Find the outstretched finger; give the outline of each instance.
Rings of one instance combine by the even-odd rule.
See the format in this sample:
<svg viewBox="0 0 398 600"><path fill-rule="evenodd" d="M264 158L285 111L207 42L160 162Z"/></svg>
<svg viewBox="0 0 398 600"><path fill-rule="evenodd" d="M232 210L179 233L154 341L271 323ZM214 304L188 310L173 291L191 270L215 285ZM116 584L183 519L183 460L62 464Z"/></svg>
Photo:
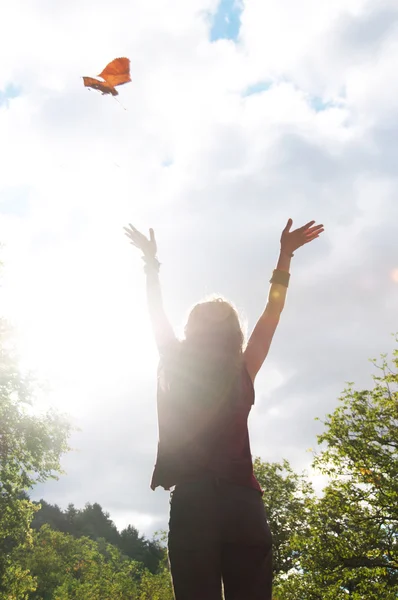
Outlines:
<svg viewBox="0 0 398 600"><path fill-rule="evenodd" d="M314 233L315 232L322 233L320 232L324 231L324 227L322 224L310 228L305 231L306 236L307 235L310 235Z"/></svg>
<svg viewBox="0 0 398 600"><path fill-rule="evenodd" d="M290 230L293 222L291 218L289 218L285 227L283 231L283 233L288 233Z"/></svg>
<svg viewBox="0 0 398 600"><path fill-rule="evenodd" d="M129 228L130 226L131 230L138 234L142 235L130 222L129 224Z"/></svg>
<svg viewBox="0 0 398 600"><path fill-rule="evenodd" d="M309 229L313 224L314 226L315 220L313 220L309 222L303 226L298 230L303 231L305 231Z"/></svg>
<svg viewBox="0 0 398 600"><path fill-rule="evenodd" d="M134 228L130 227L125 227L123 228L126 234L132 236L138 237L141 235L139 231Z"/></svg>
<svg viewBox="0 0 398 600"><path fill-rule="evenodd" d="M137 233L130 230L126 228L123 229L125 229L124 234L132 238L136 238L136 239L140 236Z"/></svg>
<svg viewBox="0 0 398 600"><path fill-rule="evenodd" d="M129 239L131 243L137 247L140 247L140 245L136 238L127 232L125 234Z"/></svg>
<svg viewBox="0 0 398 600"><path fill-rule="evenodd" d="M314 234L310 236L306 237L305 241L304 243L306 244L314 240L315 239L319 238L319 233L315 233L317 234Z"/></svg>

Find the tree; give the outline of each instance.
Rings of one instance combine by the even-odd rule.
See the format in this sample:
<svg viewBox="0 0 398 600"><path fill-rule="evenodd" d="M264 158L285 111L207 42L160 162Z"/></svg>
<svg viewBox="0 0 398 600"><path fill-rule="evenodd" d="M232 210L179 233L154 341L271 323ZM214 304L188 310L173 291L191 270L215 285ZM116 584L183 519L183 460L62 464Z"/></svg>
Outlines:
<svg viewBox="0 0 398 600"><path fill-rule="evenodd" d="M374 387L370 390L355 391L351 382L345 390L333 414L327 416L324 433L318 437L318 443L327 445L314 457L314 467L331 478L322 497L314 501L309 516L309 527L305 535L295 535L291 545L299 555L296 572L291 575L280 589L278 600L338 600L347 598L373 600L397 600L398 593L398 350L395 350L392 361L395 371L389 365L384 354L380 365L372 361L379 370L379 375L373 377Z"/></svg>
<svg viewBox="0 0 398 600"><path fill-rule="evenodd" d="M48 503L43 499L38 502L34 502L37 510L36 511L31 525L33 529L39 529L42 525L46 524L50 525L52 529L66 533L73 533L73 525L68 517L68 514L63 512L59 506Z"/></svg>
<svg viewBox="0 0 398 600"><path fill-rule="evenodd" d="M30 525L36 506L27 498L26 491L32 488L36 482L42 482L50 478L56 478L56 474L61 472L59 460L61 455L68 450L67 441L70 430L69 424L64 418L51 411L44 416L34 415L30 409L36 392L36 383L31 375L22 373L19 368L10 328L4 319L0 319L0 598L22 600L35 583L27 572L23 571L13 558L13 552L20 546L31 544Z"/></svg>
<svg viewBox="0 0 398 600"><path fill-rule="evenodd" d="M19 559L35 578L37 582L37 589L29 595L29 600L137 600L139 583L142 576L143 569L139 564L124 558L119 550L104 540L93 541L86 537L75 538L71 535L52 530L48 525L43 525L40 530L34 533L34 542L29 552L21 551Z"/></svg>
<svg viewBox="0 0 398 600"><path fill-rule="evenodd" d="M95 541L101 539L119 548L124 555L135 561L141 562L152 574L157 573L160 563L165 555L165 550L154 540L149 540L139 534L136 528L130 525L119 533L114 523L110 518L109 513L103 511L102 507L97 503L91 504L87 503L84 509L80 510L76 509L72 503L64 512L56 505L52 505L40 499L39 508L34 517L32 527L37 530L45 523L49 524L51 528L64 533L69 533L76 537L86 536Z"/></svg>
<svg viewBox="0 0 398 600"><path fill-rule="evenodd" d="M87 503L84 509L76 512L74 520L75 531L77 535L83 535L95 540L102 537L112 544L118 545L120 537L119 533L115 525L111 519L109 513L103 511L102 507L97 503L92 504Z"/></svg>
<svg viewBox="0 0 398 600"><path fill-rule="evenodd" d="M297 551L290 546L293 535L303 535L308 528L308 520L310 508L314 497L314 489L304 473L300 475L293 471L288 461L284 460L280 463L266 463L257 458L254 461L254 473L264 492L263 499L268 521L273 539L273 561L274 575L277 581L278 577L286 575L294 567L297 557Z"/></svg>
<svg viewBox="0 0 398 600"><path fill-rule="evenodd" d="M166 551L159 543L154 540L147 540L144 536L140 536L136 528L130 525L121 532L120 537L119 547L125 555L135 560L142 562L149 571L153 574L157 573L159 569L162 570L162 562L166 555Z"/></svg>
<svg viewBox="0 0 398 600"><path fill-rule="evenodd" d="M144 572L140 583L139 590L138 600L173 600L174 597L171 577L166 558L165 556L160 565L158 572L154 574L147 570Z"/></svg>

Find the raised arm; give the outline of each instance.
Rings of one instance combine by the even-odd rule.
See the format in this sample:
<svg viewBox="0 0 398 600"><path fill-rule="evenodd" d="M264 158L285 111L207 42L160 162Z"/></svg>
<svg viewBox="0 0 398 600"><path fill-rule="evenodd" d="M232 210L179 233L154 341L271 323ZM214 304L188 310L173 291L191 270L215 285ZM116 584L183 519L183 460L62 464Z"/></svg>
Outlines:
<svg viewBox="0 0 398 600"><path fill-rule="evenodd" d="M250 337L244 354L244 358L247 370L253 382L257 374L262 366L267 355L284 306L290 277L290 264L294 251L315 239L324 231L323 225L314 225L315 221L310 222L298 229L291 231L292 221L290 218L281 236L281 247L280 254L276 268L270 281L271 285L269 292L267 304Z"/></svg>
<svg viewBox="0 0 398 600"><path fill-rule="evenodd" d="M146 284L148 308L157 346L160 353L171 342L175 340L175 335L165 312L163 304L159 275L160 264L157 258L157 246L153 229L148 230L150 234L149 239L130 224L129 227L125 227L125 232L131 243L143 252L143 259L145 263Z"/></svg>

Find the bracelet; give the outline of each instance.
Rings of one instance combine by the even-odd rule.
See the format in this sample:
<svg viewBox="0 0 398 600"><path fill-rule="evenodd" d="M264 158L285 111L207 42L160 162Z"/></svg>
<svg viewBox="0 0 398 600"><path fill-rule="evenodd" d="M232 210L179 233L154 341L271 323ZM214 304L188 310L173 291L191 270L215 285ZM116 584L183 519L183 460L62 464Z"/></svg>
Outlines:
<svg viewBox="0 0 398 600"><path fill-rule="evenodd" d="M289 285L290 277L290 273L276 269L275 269L271 278L270 281L271 284L278 284L283 286L287 288Z"/></svg>
<svg viewBox="0 0 398 600"><path fill-rule="evenodd" d="M158 273L160 268L161 263L159 261L156 256L147 256L143 255L142 259L145 263L144 270L147 275L150 272L154 272Z"/></svg>

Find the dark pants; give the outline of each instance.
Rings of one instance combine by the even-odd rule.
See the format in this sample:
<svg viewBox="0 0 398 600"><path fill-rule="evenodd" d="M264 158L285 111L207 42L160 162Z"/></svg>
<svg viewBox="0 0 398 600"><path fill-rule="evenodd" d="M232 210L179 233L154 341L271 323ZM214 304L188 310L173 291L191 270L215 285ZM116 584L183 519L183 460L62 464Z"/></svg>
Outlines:
<svg viewBox="0 0 398 600"><path fill-rule="evenodd" d="M172 495L170 514L168 548L175 598L177 600L221 600L223 583L225 600L272 600L272 541L270 529L268 525L260 492L250 488L215 480L187 483L177 486Z"/></svg>

